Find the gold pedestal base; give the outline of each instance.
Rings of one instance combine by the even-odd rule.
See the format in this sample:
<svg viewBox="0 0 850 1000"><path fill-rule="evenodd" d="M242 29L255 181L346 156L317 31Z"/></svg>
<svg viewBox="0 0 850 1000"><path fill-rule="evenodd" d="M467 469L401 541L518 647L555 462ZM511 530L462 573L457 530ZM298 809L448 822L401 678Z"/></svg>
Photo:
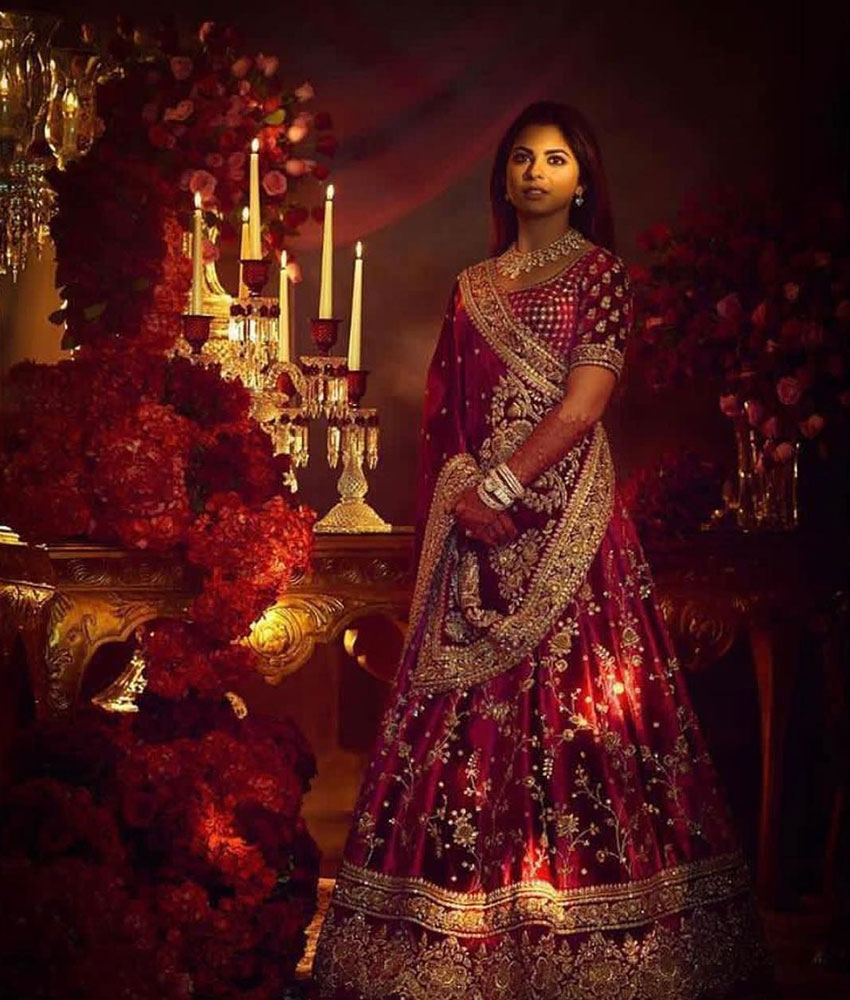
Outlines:
<svg viewBox="0 0 850 1000"><path fill-rule="evenodd" d="M320 520L315 524L314 529L316 533L346 533L350 534L392 532L392 525L384 521L371 506L362 499L354 498L346 498L341 500Z"/></svg>

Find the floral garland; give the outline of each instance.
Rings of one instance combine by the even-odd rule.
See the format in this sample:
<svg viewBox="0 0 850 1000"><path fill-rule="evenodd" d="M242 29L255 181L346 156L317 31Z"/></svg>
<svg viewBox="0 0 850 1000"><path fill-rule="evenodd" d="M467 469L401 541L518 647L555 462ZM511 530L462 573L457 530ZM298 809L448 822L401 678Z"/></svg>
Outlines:
<svg viewBox="0 0 850 1000"><path fill-rule="evenodd" d="M300 110L313 93L309 85L284 93L274 57L242 55L235 34L207 22L191 47L168 36L150 40L124 23L105 47L113 72L97 93L102 133L87 157L54 176L59 208L53 226L63 307L54 318L65 325L63 344L74 356L55 365L20 363L5 378L0 436L0 510L27 541L48 542L73 538L182 555L197 569L200 587L186 622L149 622L137 638L147 683L134 715L117 718L88 709L70 724L34 727L15 756L20 765L0 816L3 884L11 890L0 903L0 934L4 940L3 985L10 995L83 997L270 998L292 979L315 903L319 855L298 813L315 766L308 748L292 722L247 717L236 690L255 669L254 653L237 641L311 558L314 512L287 502L279 493L286 462L249 414L250 396L240 383L223 380L217 366L199 367L174 353L189 286L189 266L182 247L190 191L198 189L228 238L227 214L247 199L243 149L249 138L259 134L267 213L264 238L273 252L310 216L294 190L328 170L298 150L311 128L320 131L315 150L333 153L329 122Z"/></svg>
<svg viewBox="0 0 850 1000"><path fill-rule="evenodd" d="M631 268L636 294L635 359L653 388L708 379L720 386L720 408L726 416L745 419L759 433L762 461L784 461L792 456L794 441L819 437L827 428L830 446L844 448L850 402L850 236L845 206L837 199L825 198L805 206L778 207L763 191L715 191L708 198L687 200L675 229L660 223L648 228L639 241L650 257L650 265Z"/></svg>

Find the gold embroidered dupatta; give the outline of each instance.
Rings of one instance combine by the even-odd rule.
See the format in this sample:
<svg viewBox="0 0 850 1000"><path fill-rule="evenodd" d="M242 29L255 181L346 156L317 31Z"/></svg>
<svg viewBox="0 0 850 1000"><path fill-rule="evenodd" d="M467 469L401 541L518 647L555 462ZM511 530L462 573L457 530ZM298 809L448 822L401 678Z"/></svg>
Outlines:
<svg viewBox="0 0 850 1000"><path fill-rule="evenodd" d="M567 358L553 355L530 328L513 317L496 284L493 260L469 268L460 276L460 300L454 316L454 342L463 348L456 362L482 367L489 349L500 363L485 366L499 373L490 393L487 423L492 433L446 461L435 484L425 527L403 664L412 656L410 683L412 690L439 692L481 683L516 665L539 645L584 581L612 514L614 486L613 468L604 429L598 423L564 458L541 474L519 502L524 526L515 542L492 550L468 541L455 528L452 506L462 492L477 481L487 469L508 457L552 406L562 398L568 370ZM495 577L500 600L484 607L481 580L485 573ZM421 634L419 649L412 649Z"/></svg>

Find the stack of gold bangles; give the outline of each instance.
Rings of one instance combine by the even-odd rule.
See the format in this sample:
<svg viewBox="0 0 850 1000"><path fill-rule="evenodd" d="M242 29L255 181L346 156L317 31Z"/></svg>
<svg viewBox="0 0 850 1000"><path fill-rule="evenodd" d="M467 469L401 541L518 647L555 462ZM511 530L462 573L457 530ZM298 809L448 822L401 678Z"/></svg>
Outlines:
<svg viewBox="0 0 850 1000"><path fill-rule="evenodd" d="M503 510L507 508L524 494L525 489L507 464L503 462L489 470L477 487L477 493L484 504L495 510Z"/></svg>

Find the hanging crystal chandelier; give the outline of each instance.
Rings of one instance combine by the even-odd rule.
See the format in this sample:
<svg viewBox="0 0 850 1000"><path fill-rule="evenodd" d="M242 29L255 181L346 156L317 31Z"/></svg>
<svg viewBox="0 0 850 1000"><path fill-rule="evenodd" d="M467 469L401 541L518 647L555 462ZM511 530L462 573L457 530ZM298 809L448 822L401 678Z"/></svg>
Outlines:
<svg viewBox="0 0 850 1000"><path fill-rule="evenodd" d="M45 179L45 171L52 162L51 150L44 143L44 126L51 81L48 52L50 41L59 23L58 17L35 12L0 10L0 274L11 272L16 279L33 248L41 249L48 235L48 227L54 206L54 196Z"/></svg>

